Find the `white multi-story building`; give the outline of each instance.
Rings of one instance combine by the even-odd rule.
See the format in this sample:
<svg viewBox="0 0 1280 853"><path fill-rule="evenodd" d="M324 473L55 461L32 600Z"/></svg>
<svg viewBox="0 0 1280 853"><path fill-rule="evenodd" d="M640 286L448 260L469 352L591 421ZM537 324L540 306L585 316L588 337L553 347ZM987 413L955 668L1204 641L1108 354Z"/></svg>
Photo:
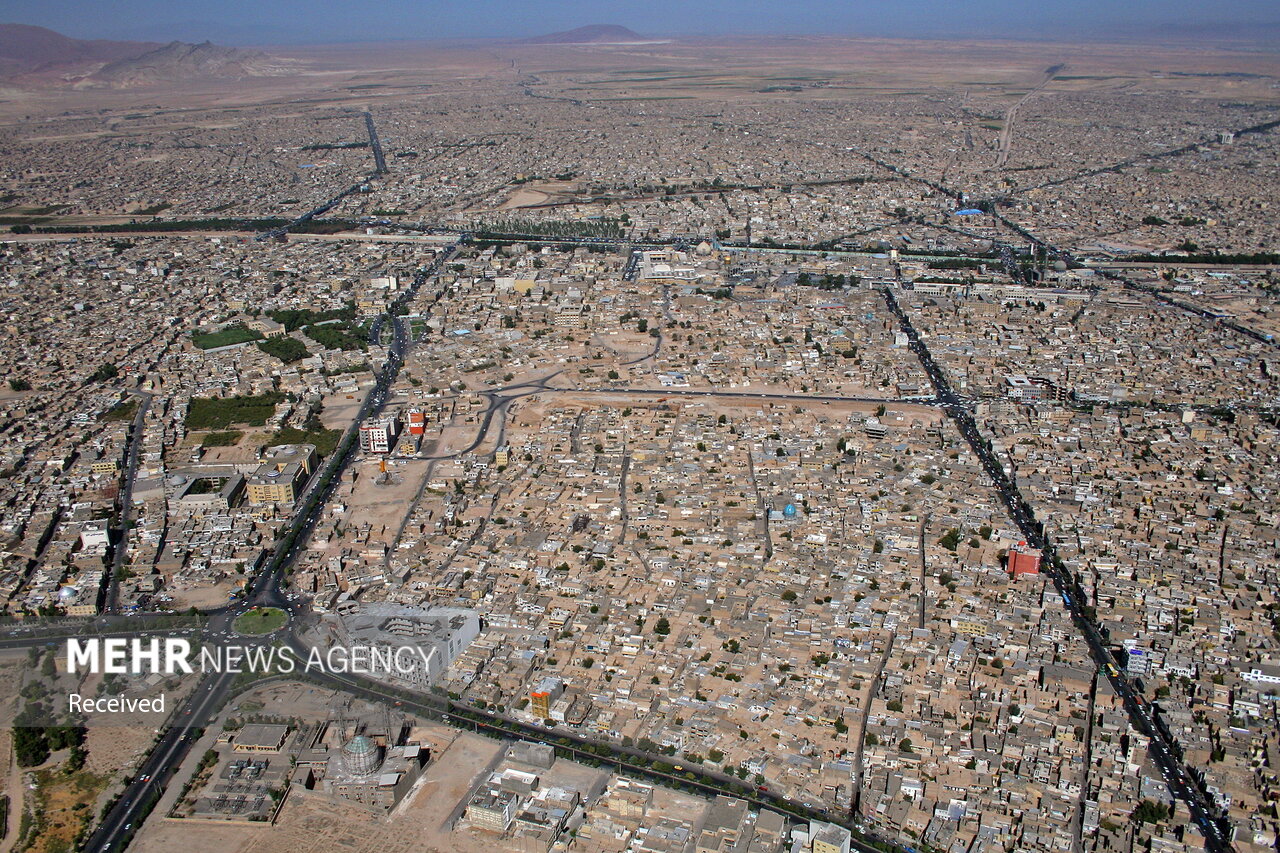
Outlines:
<svg viewBox="0 0 1280 853"><path fill-rule="evenodd" d="M394 418L387 417L362 425L360 429L360 449L366 453L389 453L394 443L396 436L396 423Z"/></svg>

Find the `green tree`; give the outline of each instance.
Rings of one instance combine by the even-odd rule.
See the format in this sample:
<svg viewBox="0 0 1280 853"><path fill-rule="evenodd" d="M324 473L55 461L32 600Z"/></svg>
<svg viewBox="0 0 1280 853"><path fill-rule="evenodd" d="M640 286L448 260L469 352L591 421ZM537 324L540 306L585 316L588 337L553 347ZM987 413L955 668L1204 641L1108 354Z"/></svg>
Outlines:
<svg viewBox="0 0 1280 853"><path fill-rule="evenodd" d="M1158 824L1164 822L1169 816L1169 808L1165 805L1144 799L1134 810L1131 816L1131 820L1138 823Z"/></svg>
<svg viewBox="0 0 1280 853"><path fill-rule="evenodd" d="M30 767L39 765L48 759L50 753L47 739L42 728L19 724L12 729L12 742L17 764L21 767Z"/></svg>
<svg viewBox="0 0 1280 853"><path fill-rule="evenodd" d="M279 359L286 364L295 362L307 357L309 352L303 343L292 337L272 337L257 343L257 347L263 352Z"/></svg>

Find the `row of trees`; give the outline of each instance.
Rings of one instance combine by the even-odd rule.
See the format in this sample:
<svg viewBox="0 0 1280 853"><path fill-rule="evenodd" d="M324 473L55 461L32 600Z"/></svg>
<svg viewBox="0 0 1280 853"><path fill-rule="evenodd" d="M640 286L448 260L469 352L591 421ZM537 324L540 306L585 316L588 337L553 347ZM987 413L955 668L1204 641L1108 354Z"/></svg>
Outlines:
<svg viewBox="0 0 1280 853"><path fill-rule="evenodd" d="M12 741L16 762L21 767L33 767L44 763L54 751L69 748L68 769L74 771L83 767L87 754L83 746L85 735L85 727L66 724L50 726L36 725L40 715L39 706L29 705L15 719Z"/></svg>
<svg viewBox="0 0 1280 853"><path fill-rule="evenodd" d="M623 220L604 217L599 219L585 220L542 220L519 218L513 218L481 221L476 224L473 230L482 236L486 234L507 235L531 235L555 238L589 237L618 239L624 236Z"/></svg>

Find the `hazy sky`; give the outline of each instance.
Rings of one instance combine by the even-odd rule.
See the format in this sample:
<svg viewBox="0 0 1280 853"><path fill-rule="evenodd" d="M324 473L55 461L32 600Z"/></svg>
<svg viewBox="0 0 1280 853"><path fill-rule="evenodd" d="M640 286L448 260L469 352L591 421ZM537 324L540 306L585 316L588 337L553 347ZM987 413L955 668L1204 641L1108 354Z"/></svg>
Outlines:
<svg viewBox="0 0 1280 853"><path fill-rule="evenodd" d="M521 37L596 23L620 24L647 35L802 33L926 36L966 35L1065 37L1122 33L1129 36L1151 25L1253 25L1280 21L1275 0L1071 0L1037 3L1020 0L652 0L380 0L77 0L0 0L0 22L37 24L80 38L209 39L226 43L292 43L409 38Z"/></svg>

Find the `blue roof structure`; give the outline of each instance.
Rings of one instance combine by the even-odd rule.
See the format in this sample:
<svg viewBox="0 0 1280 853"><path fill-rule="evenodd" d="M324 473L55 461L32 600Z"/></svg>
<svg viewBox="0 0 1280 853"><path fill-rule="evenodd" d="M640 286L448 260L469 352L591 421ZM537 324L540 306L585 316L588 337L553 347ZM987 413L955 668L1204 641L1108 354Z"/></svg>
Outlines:
<svg viewBox="0 0 1280 853"><path fill-rule="evenodd" d="M343 749L352 754L362 754L370 752L376 747L371 739L363 735L357 735L350 739Z"/></svg>

